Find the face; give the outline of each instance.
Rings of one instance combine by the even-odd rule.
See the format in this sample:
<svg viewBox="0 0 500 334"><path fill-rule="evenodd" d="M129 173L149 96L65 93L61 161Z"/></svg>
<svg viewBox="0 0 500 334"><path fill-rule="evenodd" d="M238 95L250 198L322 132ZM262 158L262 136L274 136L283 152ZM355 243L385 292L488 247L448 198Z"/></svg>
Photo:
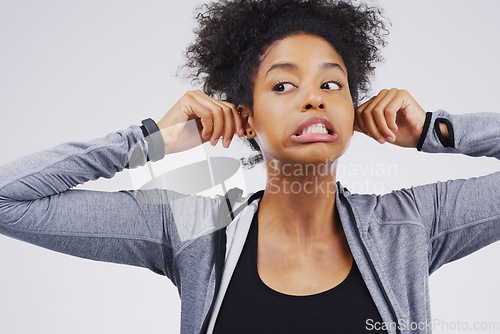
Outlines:
<svg viewBox="0 0 500 334"><path fill-rule="evenodd" d="M333 47L325 40L316 36L303 34L289 36L272 44L262 58L254 80L253 113L248 119L247 130L252 130L267 163L273 159L286 163L309 163L330 161L335 160L343 154L348 146L353 133L354 109L348 85L347 71L342 59ZM325 117L333 127L334 132L333 136L323 136L321 140L310 138L306 141L297 141L296 131L303 122L313 116Z"/></svg>

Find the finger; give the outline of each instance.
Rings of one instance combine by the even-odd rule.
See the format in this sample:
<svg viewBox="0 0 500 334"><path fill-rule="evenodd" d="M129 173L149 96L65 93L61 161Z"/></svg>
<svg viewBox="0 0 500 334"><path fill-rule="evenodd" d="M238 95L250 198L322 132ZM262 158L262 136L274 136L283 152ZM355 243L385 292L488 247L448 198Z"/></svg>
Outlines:
<svg viewBox="0 0 500 334"><path fill-rule="evenodd" d="M372 98L365 102L356 109L355 114L355 122L354 126L356 131L359 131L364 133L367 134L366 128L363 121L362 114L364 110L371 102L375 97L374 95Z"/></svg>
<svg viewBox="0 0 500 334"><path fill-rule="evenodd" d="M233 104L226 101L220 101L223 103L229 106L230 107L233 114L233 117L236 134L240 137L244 135L243 122L242 117L240 113L240 109Z"/></svg>
<svg viewBox="0 0 500 334"><path fill-rule="evenodd" d="M402 103L401 104L402 100L400 97L402 95L402 91L398 89L393 88L390 92L393 92L394 96L387 104L385 108L386 115L386 121L387 125L391 130L395 131L399 130L396 122L397 116L397 112L401 109Z"/></svg>
<svg viewBox="0 0 500 334"><path fill-rule="evenodd" d="M225 104L226 105L231 109L233 122L236 135L240 136L241 138L244 134L243 125L242 115L241 117L240 111L235 105L226 101L220 101L220 102Z"/></svg>
<svg viewBox="0 0 500 334"><path fill-rule="evenodd" d="M362 132L361 128L359 127L356 121L356 118L355 118L353 127L354 131L361 132Z"/></svg>
<svg viewBox="0 0 500 334"><path fill-rule="evenodd" d="M217 143L222 136L224 141L225 137L224 136L225 120L226 106L221 103L215 99L209 96L200 90L193 91L193 92L197 100L211 111L212 115L213 130L211 135L210 142L214 147Z"/></svg>
<svg viewBox="0 0 500 334"><path fill-rule="evenodd" d="M387 141L391 142L395 142L395 135L391 129L389 128L388 123L395 120L396 114L399 108L395 109L389 109L388 106L391 102L394 102L397 98L399 90L397 89L391 89L377 104L373 109L372 114L376 125L379 132Z"/></svg>
<svg viewBox="0 0 500 334"><path fill-rule="evenodd" d="M368 114L367 115L368 116L364 116L363 119L365 126L369 136L381 143L382 143L386 142L382 135L378 130L374 119L372 114L369 114L366 113L362 115Z"/></svg>
<svg viewBox="0 0 500 334"><path fill-rule="evenodd" d="M224 128L224 112L223 107L216 102L216 100L210 97L201 91L193 91L192 95L200 107L200 109L210 113L211 123L211 134L210 141L211 145L215 146L223 134Z"/></svg>
<svg viewBox="0 0 500 334"><path fill-rule="evenodd" d="M222 146L228 148L234 136L235 130L236 132L234 117L235 110L235 106L227 102L216 100L213 102L217 104L222 107L224 119L224 132Z"/></svg>
<svg viewBox="0 0 500 334"><path fill-rule="evenodd" d="M223 139L222 146L228 148L239 125L239 133L243 136L243 128L241 118L237 110L235 105L226 101L220 101L209 96L202 91L198 90L193 92L201 99L200 101L213 109L214 117L213 116L214 128L214 133L211 141L213 145L215 145L223 134ZM221 124L224 126L217 131L217 124ZM219 108L215 107L214 105L218 106ZM215 139L215 144L213 142Z"/></svg>
<svg viewBox="0 0 500 334"><path fill-rule="evenodd" d="M194 117L199 118L203 128L201 132L201 135L204 140L208 140L209 139L213 129L212 111L208 108L202 103L200 103L193 92L189 92L181 98L182 108L185 114L188 115L188 119L191 119L194 115Z"/></svg>
<svg viewBox="0 0 500 334"><path fill-rule="evenodd" d="M393 100L388 104L386 109L394 112L394 119L390 121L393 122L393 128L394 126L396 131L398 128L396 121L397 119L397 112L398 112L407 108L411 102L409 101L413 100L411 96L407 91L403 90L399 90L398 93L398 98Z"/></svg>
<svg viewBox="0 0 500 334"><path fill-rule="evenodd" d="M374 119L374 109L383 98L388 94L389 90L383 89L385 90L380 91L378 95L373 98L368 104L362 112L361 115L365 129L368 132L369 136L381 143L385 143L385 140L381 133L378 130L376 123Z"/></svg>

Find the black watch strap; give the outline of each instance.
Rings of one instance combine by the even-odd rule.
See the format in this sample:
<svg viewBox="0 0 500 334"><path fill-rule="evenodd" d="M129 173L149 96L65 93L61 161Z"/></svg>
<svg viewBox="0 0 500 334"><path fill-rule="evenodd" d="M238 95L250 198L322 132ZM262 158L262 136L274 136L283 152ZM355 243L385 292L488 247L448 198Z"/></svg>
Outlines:
<svg viewBox="0 0 500 334"><path fill-rule="evenodd" d="M144 135L148 148L147 161L157 161L162 159L165 155L165 148L163 138L158 126L155 121L149 118L142 121L141 129Z"/></svg>
<svg viewBox="0 0 500 334"><path fill-rule="evenodd" d="M431 120L432 118L432 112L427 112L426 115L422 132L416 147L418 151L422 151L422 148L429 129Z"/></svg>

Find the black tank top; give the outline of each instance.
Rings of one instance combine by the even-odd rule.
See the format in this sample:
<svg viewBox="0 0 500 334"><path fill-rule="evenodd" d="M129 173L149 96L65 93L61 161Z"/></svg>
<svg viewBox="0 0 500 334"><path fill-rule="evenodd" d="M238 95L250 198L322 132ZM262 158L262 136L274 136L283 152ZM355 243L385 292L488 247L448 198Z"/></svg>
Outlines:
<svg viewBox="0 0 500 334"><path fill-rule="evenodd" d="M267 286L259 277L257 268L258 210L254 215L246 241L225 295L216 321L213 333L218 334L276 334L280 333L293 334L313 333L318 334L324 333L359 334L363 333L378 334L387 334L386 331L367 330L367 324L382 323L380 315L371 297L354 260L350 271L346 279L336 286L326 291L312 295L302 296L287 295L274 290Z"/></svg>

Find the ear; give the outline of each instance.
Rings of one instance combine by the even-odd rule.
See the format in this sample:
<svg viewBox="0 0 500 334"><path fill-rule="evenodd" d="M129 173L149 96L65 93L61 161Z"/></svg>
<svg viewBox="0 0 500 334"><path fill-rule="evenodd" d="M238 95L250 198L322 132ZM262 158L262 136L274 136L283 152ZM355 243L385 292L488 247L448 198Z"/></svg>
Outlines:
<svg viewBox="0 0 500 334"><path fill-rule="evenodd" d="M251 139L255 137L256 133L254 127L254 120L251 109L244 105L240 104L237 108L240 113L243 124L243 128L244 128L247 139Z"/></svg>

